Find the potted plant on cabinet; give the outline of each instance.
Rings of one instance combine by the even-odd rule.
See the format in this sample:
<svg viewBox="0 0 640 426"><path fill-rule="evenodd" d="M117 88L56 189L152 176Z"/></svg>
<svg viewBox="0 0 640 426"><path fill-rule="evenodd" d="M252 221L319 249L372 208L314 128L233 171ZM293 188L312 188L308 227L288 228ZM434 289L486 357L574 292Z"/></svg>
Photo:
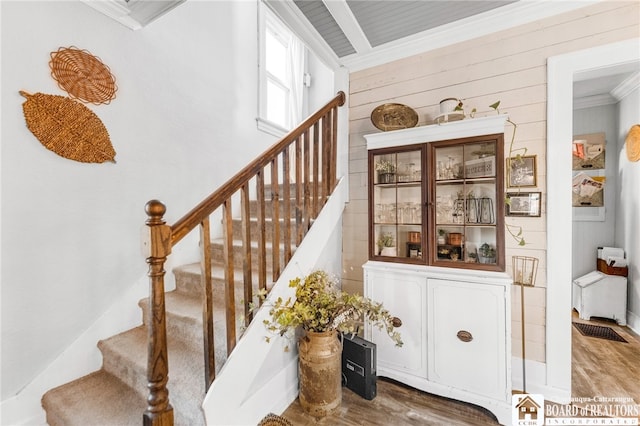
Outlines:
<svg viewBox="0 0 640 426"><path fill-rule="evenodd" d="M496 263L496 249L487 243L485 242L479 247L478 254L478 259L479 263L485 264Z"/></svg>
<svg viewBox="0 0 640 426"><path fill-rule="evenodd" d="M389 160L383 159L375 162L375 168L378 174L378 183L395 183L396 168L395 164Z"/></svg>
<svg viewBox="0 0 640 426"><path fill-rule="evenodd" d="M377 241L378 255L385 256L397 256L397 250L394 244L395 244L393 235L388 232L386 233L382 233L379 237Z"/></svg>
<svg viewBox="0 0 640 426"><path fill-rule="evenodd" d="M355 333L361 322L365 319L373 326L385 331L398 347L402 346L401 336L395 329L393 317L381 304L358 294L350 294L338 289L337 280L324 271L317 270L302 278L296 278L290 281L289 286L295 289L295 298L284 300L280 298L274 301L269 312L271 319L263 321L268 330L282 336L300 327L305 333L298 341L299 357L299 378L300 382L299 401L304 410L317 417L326 416L341 404L341 362L342 346L338 333ZM265 298L263 291L260 297Z"/></svg>

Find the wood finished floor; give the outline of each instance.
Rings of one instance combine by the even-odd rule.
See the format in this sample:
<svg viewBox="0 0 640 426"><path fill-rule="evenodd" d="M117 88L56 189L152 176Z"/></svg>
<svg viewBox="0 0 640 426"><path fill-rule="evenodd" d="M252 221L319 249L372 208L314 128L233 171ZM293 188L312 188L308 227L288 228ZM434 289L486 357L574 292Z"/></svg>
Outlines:
<svg viewBox="0 0 640 426"><path fill-rule="evenodd" d="M377 426L442 425L454 426L473 425L494 425L498 424L492 414L482 408L454 400L444 398L426 393L385 378L378 378L377 385L377 395L373 400L368 401L348 389L343 388L343 401L338 411L329 416L317 419L305 413L297 399L282 415L296 426L309 425L344 426L366 425Z"/></svg>
<svg viewBox="0 0 640 426"><path fill-rule="evenodd" d="M602 396L607 398L622 397L632 397L636 403L640 405L640 337L629 328L620 326L613 321L593 318L589 321L579 319L577 313L573 311L573 321L605 326L610 327L629 343L616 342L603 339L583 336L576 328L572 326L572 397L589 397Z"/></svg>
<svg viewBox="0 0 640 426"><path fill-rule="evenodd" d="M493 425L498 424L493 415L483 408L419 391L388 379L379 378L377 384L377 397L371 401L365 400L348 389L343 389L343 401L339 410L330 416L318 419L304 413L297 399L282 415L296 426L310 425L343 426L366 425L394 426L417 425ZM572 396L577 397L632 397L636 403L640 403L640 337L627 328L606 320L593 319L589 321L580 320L574 312L573 321L609 326L629 342L624 343L583 336L572 325Z"/></svg>

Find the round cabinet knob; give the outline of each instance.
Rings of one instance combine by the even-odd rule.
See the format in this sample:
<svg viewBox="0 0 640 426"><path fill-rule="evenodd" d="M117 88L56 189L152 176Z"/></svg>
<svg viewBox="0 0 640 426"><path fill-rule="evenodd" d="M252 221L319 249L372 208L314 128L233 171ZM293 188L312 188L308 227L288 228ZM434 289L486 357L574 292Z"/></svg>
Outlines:
<svg viewBox="0 0 640 426"><path fill-rule="evenodd" d="M395 328L399 328L402 324L402 323L401 319L397 317L393 317L392 320L392 324L394 327Z"/></svg>
<svg viewBox="0 0 640 426"><path fill-rule="evenodd" d="M471 342L473 339L473 337L471 333L465 330L461 330L457 332L457 338L463 342Z"/></svg>

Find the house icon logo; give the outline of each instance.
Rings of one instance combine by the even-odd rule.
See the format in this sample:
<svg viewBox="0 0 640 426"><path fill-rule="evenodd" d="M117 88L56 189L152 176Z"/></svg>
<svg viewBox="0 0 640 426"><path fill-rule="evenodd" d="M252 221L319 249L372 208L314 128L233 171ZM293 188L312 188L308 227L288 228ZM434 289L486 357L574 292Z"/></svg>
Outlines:
<svg viewBox="0 0 640 426"><path fill-rule="evenodd" d="M512 396L512 401L513 415L512 424L519 426L540 426L544 425L544 399L543 395L531 394L518 394Z"/></svg>

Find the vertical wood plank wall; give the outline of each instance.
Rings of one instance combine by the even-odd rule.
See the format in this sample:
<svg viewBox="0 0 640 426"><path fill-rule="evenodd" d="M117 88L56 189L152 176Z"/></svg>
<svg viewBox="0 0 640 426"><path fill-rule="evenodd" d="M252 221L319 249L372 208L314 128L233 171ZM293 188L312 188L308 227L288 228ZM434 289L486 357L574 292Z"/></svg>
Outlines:
<svg viewBox="0 0 640 426"><path fill-rule="evenodd" d="M370 113L378 105L389 102L403 103L413 108L419 113L419 125L431 124L438 113L439 100L449 97L463 98L467 112L476 107L478 117L496 113L487 106L500 99L500 111L508 114L518 125L515 148L526 146L530 155L537 155L537 187L530 190L543 192L542 216L538 218L505 218L508 224L523 227L527 245L520 248L512 238L506 237L507 273L511 268L511 255L534 255L540 259L537 286L526 290L527 359L545 363L546 231L545 193L546 189L546 78L548 57L632 38L640 37L640 1L604 1L575 11L375 67L350 73L350 140L349 153L350 199L343 222L343 285L346 290L362 292L363 279L362 266L367 260L367 155L364 134L379 132L370 122ZM514 286L512 307L513 356L521 357L519 288ZM505 136L505 157L513 129L508 124ZM571 268L571 259L567 259L567 267Z"/></svg>

